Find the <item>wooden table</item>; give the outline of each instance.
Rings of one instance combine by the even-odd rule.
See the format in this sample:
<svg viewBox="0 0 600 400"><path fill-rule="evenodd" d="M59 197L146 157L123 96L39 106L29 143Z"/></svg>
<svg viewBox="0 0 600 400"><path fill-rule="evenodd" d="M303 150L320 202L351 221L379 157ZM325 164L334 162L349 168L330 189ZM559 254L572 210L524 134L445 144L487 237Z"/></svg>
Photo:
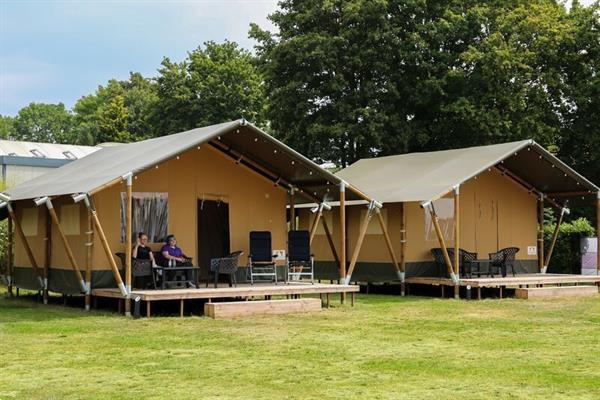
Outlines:
<svg viewBox="0 0 600 400"><path fill-rule="evenodd" d="M195 287L197 278L197 274L200 268L195 266L179 266L169 267L158 266L154 267L157 271L161 271L161 288L162 290L166 289L166 283L184 283L187 287L191 287L191 286ZM185 280L176 280L168 279L168 275L175 273L182 270L185 274Z"/></svg>

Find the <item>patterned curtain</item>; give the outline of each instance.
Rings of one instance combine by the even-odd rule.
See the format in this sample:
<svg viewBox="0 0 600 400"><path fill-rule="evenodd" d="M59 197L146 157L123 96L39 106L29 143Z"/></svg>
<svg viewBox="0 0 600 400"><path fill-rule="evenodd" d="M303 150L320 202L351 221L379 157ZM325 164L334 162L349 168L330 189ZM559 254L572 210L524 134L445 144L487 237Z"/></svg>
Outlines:
<svg viewBox="0 0 600 400"><path fill-rule="evenodd" d="M168 193L157 193L135 192L132 195L132 213L133 241L135 241L139 232L143 232L148 235L150 243L161 243L166 239L168 227ZM126 193L121 191L121 242L125 243L125 223Z"/></svg>

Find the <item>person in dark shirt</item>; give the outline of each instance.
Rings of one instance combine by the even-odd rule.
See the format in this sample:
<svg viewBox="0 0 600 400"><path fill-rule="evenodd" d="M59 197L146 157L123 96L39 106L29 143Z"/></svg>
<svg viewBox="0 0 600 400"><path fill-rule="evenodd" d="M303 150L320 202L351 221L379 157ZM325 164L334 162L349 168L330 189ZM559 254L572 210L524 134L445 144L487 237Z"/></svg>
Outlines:
<svg viewBox="0 0 600 400"><path fill-rule="evenodd" d="M151 260L153 265L155 265L155 261L154 256L151 249L148 245L148 235L143 232L139 232L137 242L133 248L132 255L133 258L143 260Z"/></svg>

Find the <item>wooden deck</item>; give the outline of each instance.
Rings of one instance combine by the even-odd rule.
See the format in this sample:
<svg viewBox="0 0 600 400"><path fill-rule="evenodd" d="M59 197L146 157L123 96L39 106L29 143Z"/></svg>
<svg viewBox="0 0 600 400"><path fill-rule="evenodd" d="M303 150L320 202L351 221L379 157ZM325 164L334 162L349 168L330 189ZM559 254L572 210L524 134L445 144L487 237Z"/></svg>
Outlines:
<svg viewBox="0 0 600 400"><path fill-rule="evenodd" d="M516 287L528 285L544 285L595 284L600 283L600 276L560 274L522 274L517 276L497 277L493 278L485 277L480 278L460 279L459 286L484 287L493 287L497 288L501 286L508 287ZM450 278L425 277L410 277L406 279L406 283L411 284L419 284L441 286L439 285L452 286L456 285Z"/></svg>
<svg viewBox="0 0 600 400"><path fill-rule="evenodd" d="M497 288L500 292L500 297L502 297L502 290L508 288L519 288L553 286L600 285L600 276L563 274L521 274L516 276L498 277L491 278L487 277L463 279L459 279L459 286L464 287L469 286L477 291L477 297L481 299L481 288ZM442 291L442 296L444 296L444 287L455 287L455 283L450 278L428 277L410 277L406 279L407 285L428 285L441 287Z"/></svg>
<svg viewBox="0 0 600 400"><path fill-rule="evenodd" d="M220 285L219 287L158 290L131 290L131 300L138 298L146 303L146 315L150 317L151 309L151 302L157 301L174 300L180 300L180 316L184 315L184 300L204 299L210 302L216 299L231 299L250 300L256 298L269 299L273 296L282 296L294 298L304 295L325 295L326 307L330 304L332 294L340 294L340 299L347 293L351 294L352 306L354 302L354 294L360 291L359 285L350 285L297 283L289 284L282 283L277 285L271 284L256 284L252 286L248 284L240 284L236 287L230 287L226 285ZM92 296L118 299L120 304L124 299L119 289L115 288L92 289Z"/></svg>

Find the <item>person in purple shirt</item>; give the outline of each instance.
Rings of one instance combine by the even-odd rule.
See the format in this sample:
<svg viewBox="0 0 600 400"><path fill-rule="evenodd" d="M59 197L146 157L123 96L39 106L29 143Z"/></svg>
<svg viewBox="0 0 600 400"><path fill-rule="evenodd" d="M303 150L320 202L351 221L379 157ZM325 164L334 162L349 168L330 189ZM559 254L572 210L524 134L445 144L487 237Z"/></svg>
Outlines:
<svg viewBox="0 0 600 400"><path fill-rule="evenodd" d="M171 264L170 261L172 260L176 263L186 262L185 256L181 248L177 247L177 241L174 235L168 235L166 239L166 244L161 248L161 252L167 263Z"/></svg>

